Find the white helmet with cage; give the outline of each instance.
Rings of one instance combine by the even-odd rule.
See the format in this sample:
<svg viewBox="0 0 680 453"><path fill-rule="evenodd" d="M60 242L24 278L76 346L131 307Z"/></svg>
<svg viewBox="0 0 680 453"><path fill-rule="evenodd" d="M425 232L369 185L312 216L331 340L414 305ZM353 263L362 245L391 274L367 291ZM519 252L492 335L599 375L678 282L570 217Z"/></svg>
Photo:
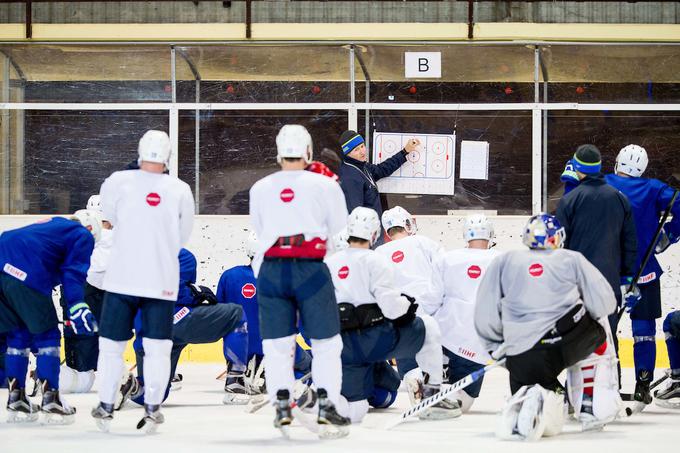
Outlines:
<svg viewBox="0 0 680 453"><path fill-rule="evenodd" d="M349 237L354 237L368 241L371 246L377 241L380 233L380 222L378 218L378 214L372 209L364 207L357 207L349 214L347 225L347 233Z"/></svg>
<svg viewBox="0 0 680 453"><path fill-rule="evenodd" d="M649 162L647 152L643 147L634 144L630 144L621 149L616 158L615 171L617 173L622 173L634 177L639 177L643 174L647 167Z"/></svg>
<svg viewBox="0 0 680 453"><path fill-rule="evenodd" d="M148 130L142 137L139 142L138 151L139 156L138 161L139 165L143 162L163 163L168 168L172 148L168 134L162 131L154 130Z"/></svg>
<svg viewBox="0 0 680 453"><path fill-rule="evenodd" d="M483 214L473 214L466 217L464 224L464 230L463 235L466 242L469 242L473 240L483 240L492 241L494 237L494 230L493 223Z"/></svg>
<svg viewBox="0 0 680 453"><path fill-rule="evenodd" d="M308 164L312 162L313 152L312 138L306 128L301 125L289 124L283 126L276 137L277 153L277 161L280 163L283 158L302 158Z"/></svg>
<svg viewBox="0 0 680 453"><path fill-rule="evenodd" d="M409 212L400 206L395 206L394 208L384 211L382 215L382 224L385 231L395 227L402 227L410 235L417 233L417 227L415 221Z"/></svg>
<svg viewBox="0 0 680 453"><path fill-rule="evenodd" d="M245 248L246 254L249 258L253 258L257 252L258 245L258 241L256 233L252 230L249 234L245 244Z"/></svg>
<svg viewBox="0 0 680 453"><path fill-rule="evenodd" d="M94 237L95 243L98 242L101 237L102 221L101 216L98 212L91 210L86 209L82 209L77 211L71 216L71 220L77 221L89 231L92 235Z"/></svg>
<svg viewBox="0 0 680 453"><path fill-rule="evenodd" d="M348 241L349 235L347 231L347 228L343 228L340 232L333 236L331 241L333 250L334 252L338 252L347 249L349 246Z"/></svg>

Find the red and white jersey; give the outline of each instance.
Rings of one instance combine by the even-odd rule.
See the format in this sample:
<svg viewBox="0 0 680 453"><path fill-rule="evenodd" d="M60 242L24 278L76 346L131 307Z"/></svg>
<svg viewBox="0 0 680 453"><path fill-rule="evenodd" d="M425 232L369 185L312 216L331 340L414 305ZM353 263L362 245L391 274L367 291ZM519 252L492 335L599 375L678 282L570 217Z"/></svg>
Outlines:
<svg viewBox="0 0 680 453"><path fill-rule="evenodd" d="M484 364L491 359L489 355L475 330L474 321L475 302L478 289L487 268L491 261L501 253L491 249L470 249L466 248L447 252L435 261L432 278L433 296L430 303L423 305L424 310L435 318L439 324L442 334L442 345L450 351L462 357L480 364Z"/></svg>
<svg viewBox="0 0 680 453"><path fill-rule="evenodd" d="M90 259L90 266L87 273L87 282L92 286L99 289L103 289L103 281L106 269L108 265L112 244L113 246L113 230L101 228L101 239L96 243Z"/></svg>
<svg viewBox="0 0 680 453"><path fill-rule="evenodd" d="M148 172L143 170L127 170L114 173L105 180L100 191L103 214L113 225L113 244L102 286L106 291L135 296L176 301L178 295L179 265L178 257L180 250L188 241L192 230L194 218L194 198L188 185L173 176Z"/></svg>
<svg viewBox="0 0 680 453"><path fill-rule="evenodd" d="M275 242L278 238L303 234L306 240L317 238L326 240L341 231L346 225L348 215L344 195L339 184L330 178L305 170L296 171L279 171L256 182L250 189L250 221L258 239L258 249L253 262L253 269L257 275L264 254Z"/></svg>
<svg viewBox="0 0 680 453"><path fill-rule="evenodd" d="M431 296L431 280L432 268L434 260L443 253L444 249L440 244L424 236L414 235L386 243L377 248L376 252L387 258L395 273L394 278L396 286L399 291L414 297L419 305L426 303L425 299Z"/></svg>
<svg viewBox="0 0 680 453"><path fill-rule="evenodd" d="M356 306L367 304L377 303L386 318L395 319L406 313L410 304L406 298L400 295L400 291L395 288L392 267L386 259L375 251L359 248L348 248L327 257L325 261L330 271L334 286L337 303L350 303Z"/></svg>

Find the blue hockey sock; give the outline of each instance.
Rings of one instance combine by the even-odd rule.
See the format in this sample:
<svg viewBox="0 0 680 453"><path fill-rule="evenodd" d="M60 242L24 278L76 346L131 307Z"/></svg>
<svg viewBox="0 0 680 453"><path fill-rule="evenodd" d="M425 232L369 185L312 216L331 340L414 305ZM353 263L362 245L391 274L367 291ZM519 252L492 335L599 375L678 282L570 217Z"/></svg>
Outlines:
<svg viewBox="0 0 680 453"><path fill-rule="evenodd" d="M59 387L60 360L58 347L42 347L38 349L36 375L38 379L47 381L49 389L58 389Z"/></svg>
<svg viewBox="0 0 680 453"><path fill-rule="evenodd" d="M632 319L632 330L634 342L633 348L636 377L639 376L641 371L648 371L652 375L655 368L656 352L656 345L655 341L656 327L654 320L644 320Z"/></svg>
<svg viewBox="0 0 680 453"><path fill-rule="evenodd" d="M248 351L248 332L244 323L223 338L223 354L226 361L231 363L232 365L231 369L237 371L244 371L247 365L248 359L247 355Z"/></svg>
<svg viewBox="0 0 680 453"><path fill-rule="evenodd" d="M675 375L680 373L680 338L673 335L672 328L672 323L680 317L680 312L673 312L666 316L663 325L663 330L665 335L668 354L670 363L670 367Z"/></svg>
<svg viewBox="0 0 680 453"><path fill-rule="evenodd" d="M29 348L20 349L8 347L5 358L5 367L7 378L15 378L18 383L18 387L25 388L26 375L28 370L29 358Z"/></svg>
<svg viewBox="0 0 680 453"><path fill-rule="evenodd" d="M368 402L371 407L378 408L386 408L391 406L396 400L397 395L397 391L390 391L384 388L380 387L375 387L372 393L368 398Z"/></svg>
<svg viewBox="0 0 680 453"><path fill-rule="evenodd" d="M312 357L310 353L306 351L296 344L295 355L294 367L294 371L295 379L299 379L305 375L311 373L312 363Z"/></svg>

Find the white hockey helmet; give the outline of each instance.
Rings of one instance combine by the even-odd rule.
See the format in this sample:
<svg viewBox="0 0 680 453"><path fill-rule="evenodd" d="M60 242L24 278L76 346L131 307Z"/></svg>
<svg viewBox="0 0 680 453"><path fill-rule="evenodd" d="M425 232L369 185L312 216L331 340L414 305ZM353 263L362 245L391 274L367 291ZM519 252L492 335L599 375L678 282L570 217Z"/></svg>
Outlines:
<svg viewBox="0 0 680 453"><path fill-rule="evenodd" d="M395 206L394 208L384 211L382 215L382 223L383 227L387 232L390 228L397 227L402 227L410 235L416 234L417 230L416 223L410 213L400 206Z"/></svg>
<svg viewBox="0 0 680 453"><path fill-rule="evenodd" d="M347 225L347 231L348 237L354 237L367 240L371 246L376 242L380 233L380 222L378 218L378 214L372 209L364 207L357 207L349 214Z"/></svg>
<svg viewBox="0 0 680 453"><path fill-rule="evenodd" d="M101 237L102 221L101 215L95 211L86 209L82 209L77 211L71 216L71 220L77 221L89 231L90 231L94 238L95 242L98 242Z"/></svg>
<svg viewBox="0 0 680 453"><path fill-rule="evenodd" d="M634 144L630 144L621 149L616 158L615 171L626 174L633 177L640 177L646 169L648 165L648 156L646 151L643 147Z"/></svg>
<svg viewBox="0 0 680 453"><path fill-rule="evenodd" d="M91 210L99 212L103 211L102 210L101 203L101 199L100 195L96 194L89 197L86 208L87 210Z"/></svg>
<svg viewBox="0 0 680 453"><path fill-rule="evenodd" d="M258 247L258 241L256 233L252 230L249 234L245 244L245 250L248 257L252 259L255 255L257 251Z"/></svg>
<svg viewBox="0 0 680 453"><path fill-rule="evenodd" d="M283 158L302 158L308 164L312 162L313 152L312 138L306 128L301 125L289 124L283 126L276 137L277 153L277 161L280 163Z"/></svg>
<svg viewBox="0 0 680 453"><path fill-rule="evenodd" d="M494 237L494 230L492 222L483 214L474 214L467 216L464 222L464 230L463 235L466 242L469 242L473 240L484 240L491 241Z"/></svg>
<svg viewBox="0 0 680 453"><path fill-rule="evenodd" d="M349 247L348 241L349 235L347 231L347 228L343 228L341 231L332 237L332 245L335 252L341 251Z"/></svg>
<svg viewBox="0 0 680 453"><path fill-rule="evenodd" d="M168 168L171 152L171 143L168 134L162 131L154 130L148 130L142 137L139 142L138 151L139 155L138 162L140 165L143 161L147 162L162 163Z"/></svg>

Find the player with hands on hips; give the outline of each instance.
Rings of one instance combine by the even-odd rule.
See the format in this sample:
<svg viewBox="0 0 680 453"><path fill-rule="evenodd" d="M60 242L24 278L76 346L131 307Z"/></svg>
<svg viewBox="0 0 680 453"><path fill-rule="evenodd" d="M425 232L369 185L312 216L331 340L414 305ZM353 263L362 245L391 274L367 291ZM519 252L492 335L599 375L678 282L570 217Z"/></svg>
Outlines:
<svg viewBox="0 0 680 453"><path fill-rule="evenodd" d="M7 409L9 422L32 422L38 419L38 411L44 413L46 423L72 424L75 410L59 397L60 342L61 338L56 311L52 299L52 289L60 284L68 307L68 318L65 323L65 328L72 329L82 335L92 335L99 329L88 306L84 301L83 291L91 254L100 235L100 224L98 218L85 210L80 210L68 219L60 217L46 219L24 227L3 232L0 237L0 334L7 333L7 349L5 357L5 369L8 381L8 396ZM33 345L37 350L37 364L36 375L42 391L42 404L38 406L29 400L25 392L25 385L30 349Z"/></svg>
<svg viewBox="0 0 680 453"><path fill-rule="evenodd" d="M434 295L427 304L422 305L426 313L431 314L438 323L442 334L443 354L449 359L448 374L449 383L454 383L475 371L483 368L491 358L482 343L474 328L474 314L477 291L490 263L500 253L493 249L494 228L492 223L484 214L475 214L467 217L464 222L463 233L467 248L445 252L434 261L432 276L432 291ZM479 395L483 380L483 376L478 381L455 394L454 398L461 402L462 412L467 412Z"/></svg>
<svg viewBox="0 0 680 453"><path fill-rule="evenodd" d="M340 315L343 345L342 356L342 405L338 408L356 422L360 421L369 409L368 399L374 390L374 367L391 358L407 358L414 357L427 376L424 384L420 390L424 398L431 396L440 391L443 369L439 327L429 315L416 316L417 300L400 292L393 279L394 273L387 258L370 248L380 233L380 223L376 212L369 208L357 207L350 214L347 226L349 248L329 256L326 261L332 277ZM459 407L444 399L420 416L425 419L440 419L456 417L461 414Z"/></svg>
<svg viewBox="0 0 680 453"><path fill-rule="evenodd" d="M567 410L565 390L556 378L566 368L569 399L584 430L600 428L617 417L622 404L619 394L615 353L607 316L617 306L614 292L605 277L578 252L562 249L565 238L564 230L555 217L542 213L530 218L524 230L523 242L530 249L507 252L495 258L488 267L477 292L474 322L477 332L488 351L495 351L494 358L506 357L512 395L502 410L497 431L499 437L509 439L536 440L543 436L552 436L561 433Z"/></svg>

